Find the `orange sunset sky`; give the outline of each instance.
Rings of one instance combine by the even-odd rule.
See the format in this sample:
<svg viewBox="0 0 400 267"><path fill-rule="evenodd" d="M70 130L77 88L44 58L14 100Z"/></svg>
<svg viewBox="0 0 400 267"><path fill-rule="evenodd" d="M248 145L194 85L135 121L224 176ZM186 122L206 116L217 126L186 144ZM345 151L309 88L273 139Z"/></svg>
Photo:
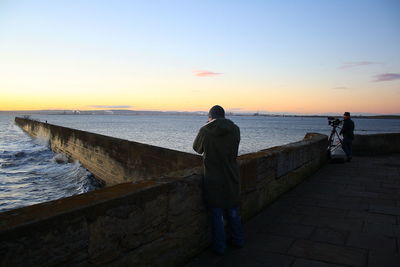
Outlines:
<svg viewBox="0 0 400 267"><path fill-rule="evenodd" d="M348 111L355 113L400 114L400 2L387 0L375 1L178 1L6 1L0 1L0 110L76 109L80 110L103 109L118 109L180 111L204 111L218 103L233 112L285 112L297 114L317 114Z"/></svg>

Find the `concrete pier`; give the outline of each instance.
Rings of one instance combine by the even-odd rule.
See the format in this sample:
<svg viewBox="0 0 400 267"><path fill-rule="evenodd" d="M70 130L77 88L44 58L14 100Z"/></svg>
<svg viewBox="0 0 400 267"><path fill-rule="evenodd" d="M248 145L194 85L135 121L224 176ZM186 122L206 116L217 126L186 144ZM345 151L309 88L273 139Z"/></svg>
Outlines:
<svg viewBox="0 0 400 267"><path fill-rule="evenodd" d="M246 246L241 249L230 248L223 257L214 255L210 250L196 257L187 267L208 266L272 266L276 267L325 266L341 266L396 267L400 266L400 153L382 156L368 157L355 157L351 163L326 165L310 178L303 183L284 195L254 218L244 225L247 238Z"/></svg>
<svg viewBox="0 0 400 267"><path fill-rule="evenodd" d="M191 261L190 266L399 266L400 182L399 166L400 158L400 133L375 135L355 136L354 152L365 156L356 156L351 163L326 165L327 136L310 132L300 141L240 156L238 160L241 180L241 207L242 219L245 223L248 241L244 249L228 251L225 257L214 257L206 252L192 260L211 244L211 225L203 199L202 184L203 175L199 156L30 120L16 118L16 123L30 135L48 140L52 149L80 162L98 178L106 182L107 187L87 193L0 213L0 266L182 266Z"/></svg>

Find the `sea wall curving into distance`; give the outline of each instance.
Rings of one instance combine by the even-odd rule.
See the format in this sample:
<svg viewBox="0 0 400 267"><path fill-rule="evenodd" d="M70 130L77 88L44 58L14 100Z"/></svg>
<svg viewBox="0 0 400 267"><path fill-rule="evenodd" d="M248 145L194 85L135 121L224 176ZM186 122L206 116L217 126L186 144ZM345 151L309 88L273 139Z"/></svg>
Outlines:
<svg viewBox="0 0 400 267"><path fill-rule="evenodd" d="M30 135L34 137L48 140L52 150L58 153L62 153L73 159L77 160L97 178L105 182L106 186L127 182L136 182L160 177L172 172L180 171L184 169L196 167L201 165L201 157L197 155L149 145L116 138L88 132L49 124L33 120L17 117L14 122Z"/></svg>
<svg viewBox="0 0 400 267"><path fill-rule="evenodd" d="M202 167L192 168L182 173L167 174L162 172L163 166L159 167L160 178L119 184L79 195L0 213L0 236L1 266L69 265L124 266L179 266L204 249L211 241L209 220L203 200L202 187ZM242 192L242 201L241 210L243 219L248 220L281 195L295 186L320 168L326 161L327 136L318 134L307 134L305 138L301 141L248 154L239 157ZM50 138L51 142L70 142L77 139L70 129L61 127L49 126L54 131L61 131ZM90 140L90 133L79 133L79 140L88 140L93 147L101 139ZM25 128L32 132L37 131L32 127L47 128L42 124L25 122ZM182 168L192 167L197 160L189 154L188 165L181 159ZM151 154L164 153L160 148L147 146L145 151ZM121 140L115 139L118 147ZM109 144L110 149L115 149Z"/></svg>

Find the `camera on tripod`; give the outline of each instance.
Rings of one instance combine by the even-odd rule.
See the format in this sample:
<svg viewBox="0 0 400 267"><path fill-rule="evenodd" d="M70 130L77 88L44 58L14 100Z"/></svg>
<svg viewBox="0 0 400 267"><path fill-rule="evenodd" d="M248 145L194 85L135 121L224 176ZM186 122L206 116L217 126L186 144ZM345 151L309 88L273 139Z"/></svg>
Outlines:
<svg viewBox="0 0 400 267"><path fill-rule="evenodd" d="M343 122L344 121L334 117L328 117L328 124L332 127L330 135L328 141L327 153L329 161L330 160L332 160L336 150L342 146L343 142L343 141L338 130L342 130L340 126Z"/></svg>
<svg viewBox="0 0 400 267"><path fill-rule="evenodd" d="M334 117L328 117L328 124L332 126L332 127L336 127L340 125L343 122L339 119Z"/></svg>

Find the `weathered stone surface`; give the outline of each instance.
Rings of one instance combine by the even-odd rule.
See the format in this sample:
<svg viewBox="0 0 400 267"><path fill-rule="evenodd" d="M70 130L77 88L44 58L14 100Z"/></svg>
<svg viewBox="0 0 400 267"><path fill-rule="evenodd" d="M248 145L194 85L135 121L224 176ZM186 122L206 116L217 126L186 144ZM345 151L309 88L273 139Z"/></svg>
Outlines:
<svg viewBox="0 0 400 267"><path fill-rule="evenodd" d="M310 260L298 258L298 260L297 258L292 266L293 267L343 267L346 265L343 265L331 264L319 261Z"/></svg>
<svg viewBox="0 0 400 267"><path fill-rule="evenodd" d="M318 227L313 233L311 237L311 240L319 242L332 243L330 244L344 245L349 235L349 231L339 230L334 228L326 227Z"/></svg>
<svg viewBox="0 0 400 267"><path fill-rule="evenodd" d="M368 233L364 233L352 232L349 237L347 244L348 246L362 248L378 250L383 250L392 253L396 253L397 251L396 238L387 236Z"/></svg>
<svg viewBox="0 0 400 267"><path fill-rule="evenodd" d="M369 252L368 263L368 267L380 267L384 266L387 267L396 267L400 266L400 254L387 251L377 250L372 250Z"/></svg>
<svg viewBox="0 0 400 267"><path fill-rule="evenodd" d="M340 264L354 266L365 266L367 258L367 250L360 249L356 248L337 246L324 243L314 242L306 240L297 240L290 249L288 253L291 255L296 256L302 257L307 259L325 261L331 262L336 264Z"/></svg>
<svg viewBox="0 0 400 267"><path fill-rule="evenodd" d="M373 155L382 154L395 153L400 151L400 133L386 133L384 134L358 135L355 136L353 143L353 150L356 155L367 155L365 154Z"/></svg>
<svg viewBox="0 0 400 267"><path fill-rule="evenodd" d="M94 222L90 224L89 253L89 261L94 263L99 264L112 260L122 255L126 250L130 250L159 238L168 231L165 222L167 218L167 203L168 195L156 195L154 200L144 203L139 203L133 207L125 205L123 209L127 215L125 219L120 216L102 216L97 218ZM121 213L120 209L117 213Z"/></svg>
<svg viewBox="0 0 400 267"><path fill-rule="evenodd" d="M244 249L239 252L229 249L224 256L218 260L206 253L202 254L195 260L187 266L220 266L226 262L232 263L229 259L234 258L244 267L263 262L258 257L268 258L275 253L286 256L292 256L294 261L289 266L399 266L399 256L398 252L400 231L399 224L399 216L370 212L368 207L381 202L377 197L367 198L360 195L342 194L348 188L355 190L354 184L364 181L368 183L375 181L373 176L379 177L390 176L399 173L399 169L385 166L399 162L400 154L381 157L356 157L350 164L336 165L326 165L314 175L293 190L288 192L261 212L255 217L245 224L245 231L247 238ZM359 192L368 192L369 188L363 187L358 187ZM370 204L361 208L367 199ZM264 256L256 255L264 252ZM391 181L396 184L397 180ZM237 254L242 255L239 259Z"/></svg>

